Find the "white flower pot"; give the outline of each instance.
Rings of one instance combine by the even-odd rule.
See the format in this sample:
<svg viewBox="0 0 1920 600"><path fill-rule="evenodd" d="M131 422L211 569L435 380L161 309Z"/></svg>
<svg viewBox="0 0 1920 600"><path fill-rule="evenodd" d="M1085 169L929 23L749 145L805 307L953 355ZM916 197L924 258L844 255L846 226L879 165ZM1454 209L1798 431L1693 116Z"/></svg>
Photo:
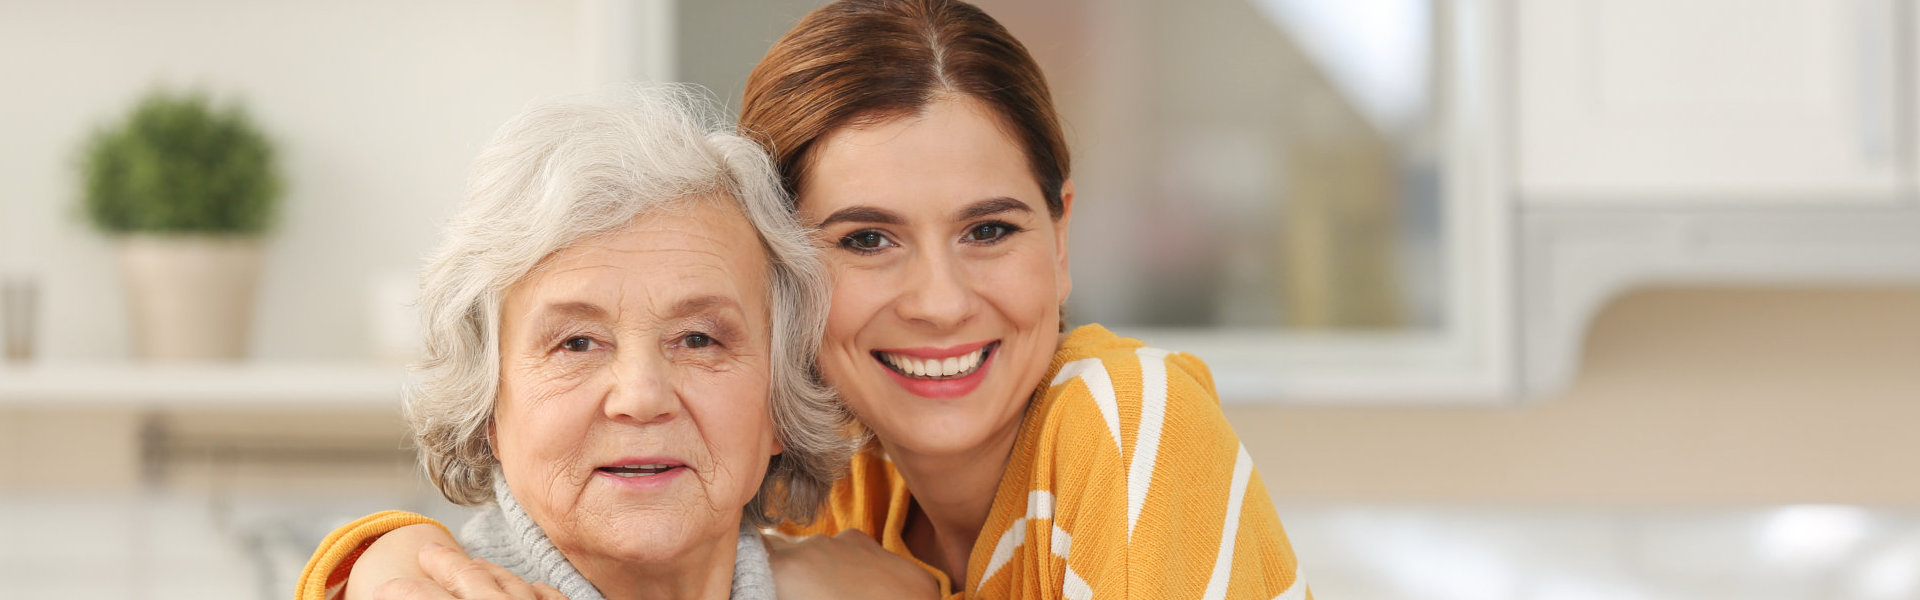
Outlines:
<svg viewBox="0 0 1920 600"><path fill-rule="evenodd" d="M195 361L236 360L245 357L261 261L261 241L253 237L130 235L122 238L121 261L132 326L135 357L152 361Z"/></svg>

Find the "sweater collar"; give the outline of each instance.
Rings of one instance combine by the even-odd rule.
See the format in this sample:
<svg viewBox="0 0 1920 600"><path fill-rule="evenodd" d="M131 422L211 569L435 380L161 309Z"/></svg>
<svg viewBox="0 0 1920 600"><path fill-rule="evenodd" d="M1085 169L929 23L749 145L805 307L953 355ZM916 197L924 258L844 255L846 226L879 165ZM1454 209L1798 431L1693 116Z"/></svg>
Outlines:
<svg viewBox="0 0 1920 600"><path fill-rule="evenodd" d="M500 531L490 532L484 537L504 536L505 544L495 552L504 551L504 556L484 556L479 547L469 547L475 556L488 559L529 581L540 581L552 586L572 600L603 600L603 595L557 549L542 529L528 516L512 494L499 470L494 471L495 515L480 515L475 521L491 521L486 516L499 518ZM775 596L769 556L759 531L743 520L738 531L730 600L772 600ZM462 534L471 533L474 528L471 523ZM471 546L480 545L461 540Z"/></svg>

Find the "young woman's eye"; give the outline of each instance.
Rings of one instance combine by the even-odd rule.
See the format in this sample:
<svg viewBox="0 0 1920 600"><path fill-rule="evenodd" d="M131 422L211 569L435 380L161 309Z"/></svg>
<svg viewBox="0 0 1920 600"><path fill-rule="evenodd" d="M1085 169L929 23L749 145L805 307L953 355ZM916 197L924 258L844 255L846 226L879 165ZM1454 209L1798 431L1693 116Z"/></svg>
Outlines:
<svg viewBox="0 0 1920 600"><path fill-rule="evenodd" d="M883 233L873 230L862 230L843 237L839 243L840 247L852 251L866 253L875 252L894 244Z"/></svg>
<svg viewBox="0 0 1920 600"><path fill-rule="evenodd" d="M592 338L584 336L574 336L563 340L560 346L561 349L569 352L584 352L592 350L594 345Z"/></svg>
<svg viewBox="0 0 1920 600"><path fill-rule="evenodd" d="M1018 231L1017 227L1010 224L997 222L979 224L969 229L963 239L968 242L987 243L996 242Z"/></svg>
<svg viewBox="0 0 1920 600"><path fill-rule="evenodd" d="M713 338L707 334L696 332L687 334L683 337L681 342L684 347L692 349L696 349L708 347L714 343Z"/></svg>

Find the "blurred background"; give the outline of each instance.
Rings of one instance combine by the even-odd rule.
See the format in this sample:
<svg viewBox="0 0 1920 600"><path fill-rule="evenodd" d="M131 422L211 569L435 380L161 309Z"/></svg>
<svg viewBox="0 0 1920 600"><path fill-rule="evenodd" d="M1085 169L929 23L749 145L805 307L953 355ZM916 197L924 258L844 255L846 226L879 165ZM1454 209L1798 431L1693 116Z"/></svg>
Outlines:
<svg viewBox="0 0 1920 600"><path fill-rule="evenodd" d="M1912 0L981 0L1043 63L1067 127L1077 189L1071 317L1200 355L1214 367L1229 417L1254 456L1318 598L1471 600L1920 599L1920 210L1920 11ZM744 77L770 44L817 0L139 2L0 3L0 338L0 598L285 598L309 552L330 528L375 509L402 508L463 520L417 473L396 407L419 332L410 309L417 267L461 193L466 165L495 127L530 102L631 79L699 82L736 111ZM143 98L193 90L209 97L215 118L234 105L271 148L275 194L264 229L221 212L196 228L247 241L165 267L139 207L102 210L85 202L91 188L127 184L96 168ZM178 292L231 287L246 302L217 305L226 325L144 317ZM190 104L153 123L189 123Z"/></svg>

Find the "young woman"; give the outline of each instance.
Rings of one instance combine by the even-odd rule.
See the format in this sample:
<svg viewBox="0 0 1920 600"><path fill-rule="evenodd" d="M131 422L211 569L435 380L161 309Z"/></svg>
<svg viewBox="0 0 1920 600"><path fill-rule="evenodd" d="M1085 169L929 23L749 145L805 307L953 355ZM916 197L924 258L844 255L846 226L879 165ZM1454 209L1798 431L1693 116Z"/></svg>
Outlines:
<svg viewBox="0 0 1920 600"><path fill-rule="evenodd" d="M773 46L747 82L740 128L770 149L803 221L820 228L834 288L819 370L874 437L832 496L826 518L788 533L866 532L888 549L932 568L944 593L991 598L1267 598L1308 595L1273 505L1242 446L1221 413L1207 367L1190 355L1164 352L1090 324L1063 336L1061 308L1071 288L1067 238L1075 204L1067 148L1041 71L1020 43L981 10L958 0L842 0L813 11Z"/></svg>
<svg viewBox="0 0 1920 600"><path fill-rule="evenodd" d="M781 594L875 592L876 582L905 580L889 552L928 569L943 596L997 598L1310 598L1275 510L1249 457L1219 409L1209 371L1194 356L1157 350L1090 324L1065 334L1060 308L1071 290L1067 237L1075 205L1066 144L1042 74L1023 46L987 14L959 0L841 0L815 10L774 45L748 81L740 127L771 152L803 222L818 227L834 287L819 362L820 373L858 417L872 440L833 491L823 518L781 527L789 534L828 534L774 549L773 564Z"/></svg>

